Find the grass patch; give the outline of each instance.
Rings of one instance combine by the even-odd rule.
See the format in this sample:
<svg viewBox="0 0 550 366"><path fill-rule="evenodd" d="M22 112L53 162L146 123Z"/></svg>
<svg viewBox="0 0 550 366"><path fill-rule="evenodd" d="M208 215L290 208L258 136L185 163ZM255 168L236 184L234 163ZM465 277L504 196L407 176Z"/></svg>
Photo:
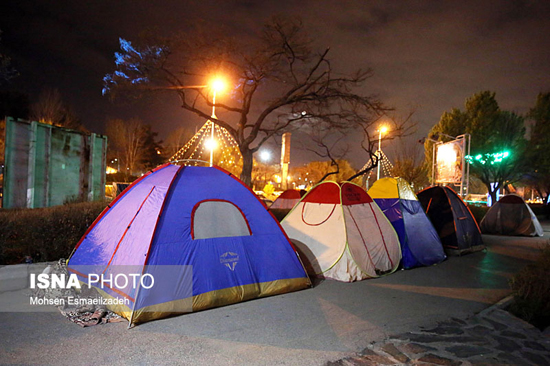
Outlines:
<svg viewBox="0 0 550 366"><path fill-rule="evenodd" d="M540 257L533 263L526 267L512 278L510 282L514 299L508 310L513 314L542 330L550 326L550 240L546 246L542 248Z"/></svg>
<svg viewBox="0 0 550 366"><path fill-rule="evenodd" d="M0 264L12 264L21 263L26 256L31 256L35 262L40 261L54 261L69 256L77 243L88 228L106 206L108 202L85 202L83 203L75 203L47 208L31 209L6 209L0 210Z"/></svg>

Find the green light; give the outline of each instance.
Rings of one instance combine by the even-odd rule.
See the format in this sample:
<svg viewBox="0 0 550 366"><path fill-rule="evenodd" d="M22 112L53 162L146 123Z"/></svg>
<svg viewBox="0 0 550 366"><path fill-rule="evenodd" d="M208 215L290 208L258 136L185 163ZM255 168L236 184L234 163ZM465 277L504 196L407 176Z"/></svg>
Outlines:
<svg viewBox="0 0 550 366"><path fill-rule="evenodd" d="M477 154L474 158L470 155L466 155L465 158L470 164L479 163L482 165L489 163L493 165L497 163L502 163L503 159L508 158L511 154L507 151L502 151L504 152L493 153Z"/></svg>

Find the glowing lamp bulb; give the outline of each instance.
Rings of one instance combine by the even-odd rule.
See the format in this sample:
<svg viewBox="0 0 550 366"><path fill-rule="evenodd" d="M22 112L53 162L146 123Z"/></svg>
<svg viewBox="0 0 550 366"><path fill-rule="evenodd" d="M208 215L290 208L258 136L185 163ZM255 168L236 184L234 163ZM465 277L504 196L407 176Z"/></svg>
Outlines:
<svg viewBox="0 0 550 366"><path fill-rule="evenodd" d="M216 149L217 145L217 143L215 139L207 139L205 142L205 146L208 150L212 150Z"/></svg>
<svg viewBox="0 0 550 366"><path fill-rule="evenodd" d="M380 132L383 134L387 132L388 130L389 129L385 126L384 126L380 128Z"/></svg>
<svg viewBox="0 0 550 366"><path fill-rule="evenodd" d="M216 78L211 82L211 86L214 91L219 92L223 91L225 88L225 83L222 79L218 78Z"/></svg>
<svg viewBox="0 0 550 366"><path fill-rule="evenodd" d="M260 155L261 160L265 162L269 160L271 156L270 152L265 150L261 152Z"/></svg>

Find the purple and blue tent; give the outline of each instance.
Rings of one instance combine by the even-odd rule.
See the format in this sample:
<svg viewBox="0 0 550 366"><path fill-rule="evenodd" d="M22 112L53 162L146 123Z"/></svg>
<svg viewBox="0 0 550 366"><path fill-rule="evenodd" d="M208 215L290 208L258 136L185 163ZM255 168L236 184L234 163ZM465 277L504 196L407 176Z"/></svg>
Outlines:
<svg viewBox="0 0 550 366"><path fill-rule="evenodd" d="M368 192L391 222L399 237L402 251L402 267L408 269L420 266L428 266L442 262L446 257L440 238L408 183L403 178L384 178L376 181Z"/></svg>
<svg viewBox="0 0 550 366"><path fill-rule="evenodd" d="M248 187L229 173L217 167L197 167L166 164L146 174L131 185L108 206L91 226L77 245L69 261L69 271L78 275L82 283L100 275L112 282L93 284L105 298L111 300L109 308L129 320L130 325L168 316L230 304L255 298L279 294L306 288L310 282L294 248L276 220ZM137 283L125 283L124 278L135 278L135 271L142 275ZM122 280L120 286L113 281L117 276Z"/></svg>

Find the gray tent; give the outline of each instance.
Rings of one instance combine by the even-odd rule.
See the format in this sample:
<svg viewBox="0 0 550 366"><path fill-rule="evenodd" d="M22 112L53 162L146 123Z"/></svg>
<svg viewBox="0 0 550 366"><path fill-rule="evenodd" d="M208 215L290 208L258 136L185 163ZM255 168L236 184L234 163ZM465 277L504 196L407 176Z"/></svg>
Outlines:
<svg viewBox="0 0 550 366"><path fill-rule="evenodd" d="M520 196L514 194L510 194L503 197L495 204L489 210L481 221L480 226L482 233L487 234L512 235L535 236L543 236L543 230L536 216L531 209Z"/></svg>

